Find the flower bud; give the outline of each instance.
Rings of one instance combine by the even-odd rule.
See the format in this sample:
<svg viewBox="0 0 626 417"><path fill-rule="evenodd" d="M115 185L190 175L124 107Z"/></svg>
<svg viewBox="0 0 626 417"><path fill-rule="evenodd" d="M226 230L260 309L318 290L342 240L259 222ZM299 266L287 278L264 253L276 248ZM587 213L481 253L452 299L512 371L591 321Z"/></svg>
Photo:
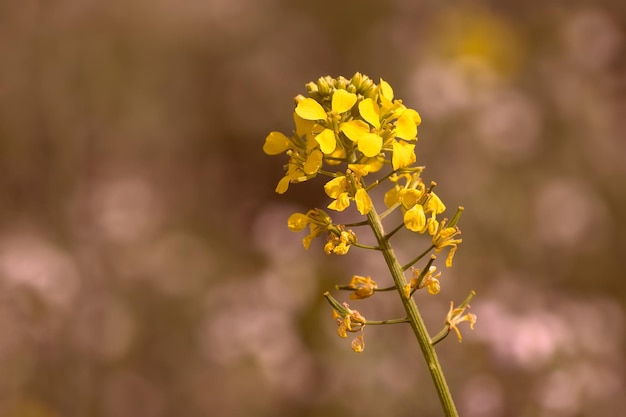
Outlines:
<svg viewBox="0 0 626 417"><path fill-rule="evenodd" d="M306 89L309 94L310 95L318 92L318 86L314 82L310 82L305 85Z"/></svg>
<svg viewBox="0 0 626 417"><path fill-rule="evenodd" d="M343 77L339 77L337 80L336 84L336 88L339 89L346 89L346 88L348 84L348 80Z"/></svg>
<svg viewBox="0 0 626 417"><path fill-rule="evenodd" d="M363 81L365 77L360 72L356 72L351 79L350 82L358 89Z"/></svg>
<svg viewBox="0 0 626 417"><path fill-rule="evenodd" d="M329 77L322 77L318 79L317 84L318 89L319 93L322 97L325 97L329 95L331 91L331 83L329 79Z"/></svg>

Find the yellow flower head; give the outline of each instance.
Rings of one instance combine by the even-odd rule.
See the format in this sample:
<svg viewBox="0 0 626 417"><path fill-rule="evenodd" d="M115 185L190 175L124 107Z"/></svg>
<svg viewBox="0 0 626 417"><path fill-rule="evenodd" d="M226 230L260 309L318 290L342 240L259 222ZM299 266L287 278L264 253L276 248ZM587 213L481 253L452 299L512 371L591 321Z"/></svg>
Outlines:
<svg viewBox="0 0 626 417"><path fill-rule="evenodd" d="M328 240L324 247L325 254L329 254L343 255L347 254L351 246L352 245L357 242L357 235L351 230L345 231L343 224L330 229L328 235Z"/></svg>
<svg viewBox="0 0 626 417"><path fill-rule="evenodd" d="M305 214L301 213L293 213L288 219L287 224L289 229L295 232L297 232L305 229L308 224L311 233L303 239L303 245L307 250L310 245L311 241L333 227L332 220L325 212L319 209L313 209Z"/></svg>
<svg viewBox="0 0 626 417"><path fill-rule="evenodd" d="M357 100L357 95L344 90L338 90L332 95L331 108L328 113L319 102L312 98L306 98L300 101L296 108L296 114L304 120L315 121L325 127L315 138L319 145L322 152L327 155L334 152L337 144L337 132L334 127L342 118L342 114L347 112L353 107Z"/></svg>
<svg viewBox="0 0 626 417"><path fill-rule="evenodd" d="M381 79L378 85L366 76L357 73L350 79L326 76L305 85L309 96L296 95L294 116L295 130L291 136L278 132L271 132L266 138L263 150L268 156L286 153L289 157L286 173L275 188L278 193L285 193L291 184L306 181L324 171L324 165L336 165L349 162L370 166L369 172L378 171L385 164L391 165L394 171L409 167L416 161L414 149L417 138L417 127L421 122L419 114L414 110L406 107L401 100L395 99L393 90L387 81ZM356 205L361 213L368 213L367 197L361 191ZM347 207L348 196L337 196L332 208L342 210Z"/></svg>
<svg viewBox="0 0 626 417"><path fill-rule="evenodd" d="M436 273L436 266L432 265L437 256L431 255L431 258L423 270L412 268L413 275L404 289L404 294L408 299L414 291L425 287L428 288L428 292L433 295L439 294L440 288L440 284L439 279L441 275L441 271Z"/></svg>
<svg viewBox="0 0 626 417"><path fill-rule="evenodd" d="M450 308L446 318L446 323L449 329L452 329L456 332L459 342L462 342L462 336L457 326L461 323L465 321L469 322L470 328L472 331L477 319L477 315L470 313L465 313L466 309L469 309L470 307L469 303L475 294L472 290L470 294L458 308L454 308L452 300L450 303Z"/></svg>
<svg viewBox="0 0 626 417"><path fill-rule="evenodd" d="M457 249L457 245L461 243L463 239L456 238L461 232L457 226L451 227L446 227L447 219L443 219L440 223L437 224L433 231L432 243L435 247L436 254L446 247L451 247L446 260L446 265L448 268L452 266L453 258Z"/></svg>
<svg viewBox="0 0 626 417"><path fill-rule="evenodd" d="M372 296L377 288L377 283L368 276L366 277L354 275L347 287L355 291L350 295L350 299L363 299Z"/></svg>

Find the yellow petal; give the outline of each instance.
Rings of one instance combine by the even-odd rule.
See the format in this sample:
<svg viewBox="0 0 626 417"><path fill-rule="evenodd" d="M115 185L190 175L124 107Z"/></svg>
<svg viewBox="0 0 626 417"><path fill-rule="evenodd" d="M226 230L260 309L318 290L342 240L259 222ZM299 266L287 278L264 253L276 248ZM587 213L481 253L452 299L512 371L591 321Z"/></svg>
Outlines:
<svg viewBox="0 0 626 417"><path fill-rule="evenodd" d="M335 150L331 153L328 155L334 159L329 159L325 162L330 165L338 165L342 163L341 159L345 159L346 157L346 150L339 146L337 146Z"/></svg>
<svg viewBox="0 0 626 417"><path fill-rule="evenodd" d="M437 214L439 214L443 213L446 209L445 205L444 204L440 198L433 192L432 191L426 205L427 210L431 211Z"/></svg>
<svg viewBox="0 0 626 417"><path fill-rule="evenodd" d="M325 129L315 137L316 141L319 143L321 151L325 154L331 154L335 150L336 146L336 140L335 133L330 129Z"/></svg>
<svg viewBox="0 0 626 417"><path fill-rule="evenodd" d="M273 131L266 138L263 148L264 152L269 155L276 155L280 154L284 152L290 148L290 142L288 138L283 134L279 132Z"/></svg>
<svg viewBox="0 0 626 417"><path fill-rule="evenodd" d="M457 249L457 245L453 245L450 250L446 259L446 261L445 263L447 268L448 268L452 267L454 255L455 255Z"/></svg>
<svg viewBox="0 0 626 417"><path fill-rule="evenodd" d="M407 113L412 117L414 122L416 126L419 126L421 123L421 117L417 111L409 108L409 109L406 110L406 114Z"/></svg>
<svg viewBox="0 0 626 417"><path fill-rule="evenodd" d="M309 222L309 218L306 214L298 213L293 213L288 219L288 227L291 231L295 231L295 232L303 230L307 226Z"/></svg>
<svg viewBox="0 0 626 417"><path fill-rule="evenodd" d="M380 89L381 95L385 98L390 101L393 100L394 94L392 87L385 81L381 78L380 79Z"/></svg>
<svg viewBox="0 0 626 417"><path fill-rule="evenodd" d="M342 211L346 209L350 205L349 194L345 192L338 195L337 199L330 203L327 207L333 210L340 211Z"/></svg>
<svg viewBox="0 0 626 417"><path fill-rule="evenodd" d="M357 209L361 215L366 215L371 211L372 207L372 201L367 191L363 188L359 188L356 192L355 196L355 200Z"/></svg>
<svg viewBox="0 0 626 417"><path fill-rule="evenodd" d="M361 152L367 157L373 157L379 154L382 148L383 140L379 135L373 133L369 133L362 136L359 140L357 145L360 152Z"/></svg>
<svg viewBox="0 0 626 417"><path fill-rule="evenodd" d="M369 172L372 173L376 172L380 170L385 166L384 161L384 157L381 157L381 154L378 154L377 156L364 158L363 157L362 162L370 167Z"/></svg>
<svg viewBox="0 0 626 417"><path fill-rule="evenodd" d="M399 200L402 204L405 209L410 209L416 205L418 200L422 197L422 192L415 189L403 189L399 191Z"/></svg>
<svg viewBox="0 0 626 417"><path fill-rule="evenodd" d="M358 353L362 353L364 349L365 345L363 334L362 334L357 337L351 342L351 347L354 352Z"/></svg>
<svg viewBox="0 0 626 417"><path fill-rule="evenodd" d="M308 247L309 249L311 243L315 236L314 236L310 234L303 238L302 241L304 248L308 250Z"/></svg>
<svg viewBox="0 0 626 417"><path fill-rule="evenodd" d="M404 223L407 228L408 229L415 232L420 232L424 227L426 223L426 219L424 211L422 205L416 204L415 206L405 212L404 217Z"/></svg>
<svg viewBox="0 0 626 417"><path fill-rule="evenodd" d="M295 110L296 114L302 118L306 120L325 120L327 117L326 111L324 109L317 101L311 98L306 98L299 102Z"/></svg>
<svg viewBox="0 0 626 417"><path fill-rule="evenodd" d="M399 202L399 194L397 188L393 188L391 189L385 193L384 200L385 205L389 208Z"/></svg>
<svg viewBox="0 0 626 417"><path fill-rule="evenodd" d="M353 107L357 100L356 94L351 93L345 90L340 89L335 92L332 97L332 108L333 112L338 113L343 113L349 110Z"/></svg>
<svg viewBox="0 0 626 417"><path fill-rule="evenodd" d="M405 111L398 119L396 123L395 131L396 137L407 140L411 140L415 138L417 134L417 126L414 120L409 111Z"/></svg>
<svg viewBox="0 0 626 417"><path fill-rule="evenodd" d="M324 185L324 189L327 195L332 198L336 198L342 193L346 192L346 177L343 175L335 178L329 181Z"/></svg>
<svg viewBox="0 0 626 417"><path fill-rule="evenodd" d="M361 117L377 129L380 129L380 110L378 105L372 98L367 98L359 103L359 110Z"/></svg>
<svg viewBox="0 0 626 417"><path fill-rule="evenodd" d="M371 169L371 165L365 164L348 164L348 168L352 171L357 175L362 177L367 175L370 173Z"/></svg>
<svg viewBox="0 0 626 417"><path fill-rule="evenodd" d="M315 149L317 150L312 151L305 162L303 167L305 174L309 175L316 174L322 166L323 157L323 153L319 150Z"/></svg>
<svg viewBox="0 0 626 417"><path fill-rule="evenodd" d="M289 186L290 182L290 176L284 176L279 182L275 190L276 193L281 194L285 193L287 190Z"/></svg>
<svg viewBox="0 0 626 417"><path fill-rule="evenodd" d="M348 122L342 123L340 127L340 131L346 135L351 141L356 142L364 135L369 133L370 129L368 125L364 122L360 120L353 120Z"/></svg>
<svg viewBox="0 0 626 417"><path fill-rule="evenodd" d="M393 146L392 165L394 170L401 168L406 167L415 162L415 156L414 152L415 144L410 144L404 141L393 141Z"/></svg>
<svg viewBox="0 0 626 417"><path fill-rule="evenodd" d="M299 116L294 111L294 121L296 129L296 133L298 137L303 138L301 137L306 137L307 139L312 135L313 129L315 125L315 121L310 120L306 120Z"/></svg>
<svg viewBox="0 0 626 417"><path fill-rule="evenodd" d="M428 230L430 235L433 236L437 233L438 227L438 223L436 219L432 217L431 217L427 219L427 224Z"/></svg>
<svg viewBox="0 0 626 417"><path fill-rule="evenodd" d="M410 282L403 287L403 292L405 296L405 298L409 299L411 295L411 292L412 288Z"/></svg>
<svg viewBox="0 0 626 417"><path fill-rule="evenodd" d="M439 293L440 291L440 282L435 278L433 278L428 284L428 292L433 295L435 295Z"/></svg>

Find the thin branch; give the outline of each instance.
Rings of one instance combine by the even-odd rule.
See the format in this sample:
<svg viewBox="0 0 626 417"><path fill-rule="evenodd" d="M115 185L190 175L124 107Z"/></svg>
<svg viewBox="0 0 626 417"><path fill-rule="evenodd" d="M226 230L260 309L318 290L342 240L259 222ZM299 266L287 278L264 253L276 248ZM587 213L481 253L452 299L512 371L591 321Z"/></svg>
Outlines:
<svg viewBox="0 0 626 417"><path fill-rule="evenodd" d="M420 260L431 251L431 250L435 248L435 245L432 245L422 253L408 263L402 267L403 271L407 270L416 263Z"/></svg>

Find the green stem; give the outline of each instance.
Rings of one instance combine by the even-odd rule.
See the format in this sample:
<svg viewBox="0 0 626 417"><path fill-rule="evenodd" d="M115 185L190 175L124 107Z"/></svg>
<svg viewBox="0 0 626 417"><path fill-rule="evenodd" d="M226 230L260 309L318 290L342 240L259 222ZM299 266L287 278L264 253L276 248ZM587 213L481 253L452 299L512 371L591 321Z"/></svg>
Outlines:
<svg viewBox="0 0 626 417"><path fill-rule="evenodd" d="M395 284L404 307L407 314L407 318L414 332L425 359L441 403L447 417L459 417L457 413L451 393L447 384L440 364L424 322L420 314L416 304L412 297L407 299L404 295L403 290L407 283L404 273L405 269L400 264L388 240L386 239L382 224L374 207L367 216L374 234L378 242Z"/></svg>
<svg viewBox="0 0 626 417"><path fill-rule="evenodd" d="M349 285L335 285L335 289L338 290L345 290L354 291L358 289L353 287ZM376 292L381 292L392 291L396 290L396 286L389 286L391 287L379 288L374 288L375 293Z"/></svg>
<svg viewBox="0 0 626 417"><path fill-rule="evenodd" d="M342 225L347 228L348 227L355 227L359 226L368 225L368 223L365 219L365 221L356 222L352 223L346 223Z"/></svg>
<svg viewBox="0 0 626 417"><path fill-rule="evenodd" d="M387 287L383 288L378 288L373 291L380 292L392 291L397 289L394 284L394 286Z"/></svg>
<svg viewBox="0 0 626 417"><path fill-rule="evenodd" d="M358 247L364 249L377 250L381 250L381 248L380 247L368 245L362 244L355 242L356 243L352 243L352 246Z"/></svg>
<svg viewBox="0 0 626 417"><path fill-rule="evenodd" d="M447 337L451 330L450 326L445 326L436 336L432 338L431 343L433 346L441 341Z"/></svg>
<svg viewBox="0 0 626 417"><path fill-rule="evenodd" d="M324 175L329 177L334 178L338 176L338 174L334 172L332 172L320 169L319 171L318 169L318 174Z"/></svg>
<svg viewBox="0 0 626 417"><path fill-rule="evenodd" d="M426 265L421 271L418 277L417 282L416 289L422 288L421 287L422 283L432 264L436 258L436 256L435 255L431 255L431 257Z"/></svg>
<svg viewBox="0 0 626 417"><path fill-rule="evenodd" d="M385 239L389 240L392 236L404 227L404 223L401 223L390 232L386 234Z"/></svg>
<svg viewBox="0 0 626 417"><path fill-rule="evenodd" d="M377 321L373 320L366 320L366 324L369 325L379 325L394 324L407 323L409 322L408 318L404 317L406 318L395 319L381 320Z"/></svg>
<svg viewBox="0 0 626 417"><path fill-rule="evenodd" d="M422 253L408 263L402 267L402 270L405 271L408 269L420 260L433 249L435 248L435 245L433 244Z"/></svg>
<svg viewBox="0 0 626 417"><path fill-rule="evenodd" d="M393 205L384 212L378 216L381 218L382 220L394 211L399 207L400 207L400 203L396 203Z"/></svg>
<svg viewBox="0 0 626 417"><path fill-rule="evenodd" d="M369 191L380 184L382 182L396 173L398 171L393 170L392 171L375 181L371 184L367 186L366 187L366 191Z"/></svg>

